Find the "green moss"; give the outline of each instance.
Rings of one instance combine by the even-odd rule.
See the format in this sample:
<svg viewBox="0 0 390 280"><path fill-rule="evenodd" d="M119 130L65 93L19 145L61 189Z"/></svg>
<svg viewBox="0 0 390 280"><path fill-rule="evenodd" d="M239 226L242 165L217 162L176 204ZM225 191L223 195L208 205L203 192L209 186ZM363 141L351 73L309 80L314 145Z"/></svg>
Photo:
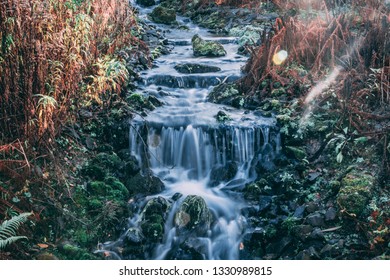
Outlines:
<svg viewBox="0 0 390 280"><path fill-rule="evenodd" d="M198 24L203 27L205 27L209 29L213 29L220 30L225 28L226 24L226 20L224 16L220 12L216 11L216 12L210 14L204 15L197 15L199 16L195 19Z"/></svg>
<svg viewBox="0 0 390 280"><path fill-rule="evenodd" d="M128 98L127 96L127 101L128 101L130 105L135 105L139 106L143 105L144 101L144 100L143 96L137 93L135 93L131 94Z"/></svg>
<svg viewBox="0 0 390 280"><path fill-rule="evenodd" d="M120 167L122 161L121 160L115 153L107 154L109 153L99 153L92 161L93 164L96 164L101 166L107 168L115 169Z"/></svg>
<svg viewBox="0 0 390 280"><path fill-rule="evenodd" d="M159 6L155 8L154 9L149 15L149 18L153 21L157 23L168 24L168 25L171 24L176 23L176 14L175 10L163 7L164 6Z"/></svg>
<svg viewBox="0 0 390 280"><path fill-rule="evenodd" d="M110 186L101 181L94 181L90 183L89 186L90 193L94 195L99 195L104 196L106 195L112 190Z"/></svg>
<svg viewBox="0 0 390 280"><path fill-rule="evenodd" d="M355 171L350 174L346 175L342 180L342 185L345 186L350 186L367 187L369 188L373 186L374 180L375 180L373 176L366 174L360 174Z"/></svg>
<svg viewBox="0 0 390 280"><path fill-rule="evenodd" d="M209 228L211 221L211 214L204 199L202 197L195 195L188 195L181 205L175 216L175 224L179 229L194 230L198 231L201 234L205 232Z"/></svg>
<svg viewBox="0 0 390 280"><path fill-rule="evenodd" d="M81 172L82 175L87 176L94 179L99 180L103 180L103 179L106 175L106 171L101 167L91 162L88 163L82 167Z"/></svg>
<svg viewBox="0 0 390 280"><path fill-rule="evenodd" d="M300 159L301 160L307 157L307 152L302 149L295 147L290 146L286 146L287 153L288 152L292 154L293 154L296 159Z"/></svg>
<svg viewBox="0 0 390 280"><path fill-rule="evenodd" d="M89 252L74 245L68 244L64 244L61 249L61 253L63 254L64 259L73 260L91 260L98 259L93 255L89 253Z"/></svg>
<svg viewBox="0 0 390 280"><path fill-rule="evenodd" d="M159 223L153 223L149 222L141 225L142 232L145 237L151 240L156 241L161 240L163 236L164 231L163 229L163 225Z"/></svg>
<svg viewBox="0 0 390 280"><path fill-rule="evenodd" d="M75 233L75 239L80 245L84 246L88 246L92 243L94 242L95 234L93 234L90 232L88 232L84 229L77 229Z"/></svg>
<svg viewBox="0 0 390 280"><path fill-rule="evenodd" d="M104 206L103 205L102 201L96 198L91 198L93 199L88 200L88 208L92 210L95 210L100 209Z"/></svg>
<svg viewBox="0 0 390 280"><path fill-rule="evenodd" d="M199 56L216 57L225 56L226 52L222 45L220 43L211 41L206 41L202 39L199 35L195 35L192 39L192 43L194 56Z"/></svg>
<svg viewBox="0 0 390 280"><path fill-rule="evenodd" d="M116 178L111 176L109 176L105 178L105 183L111 187L118 195L115 195L116 197L126 199L129 197L129 192L128 190L123 183ZM111 193L113 193L112 191Z"/></svg>
<svg viewBox="0 0 390 280"><path fill-rule="evenodd" d="M353 214L359 216L363 215L363 213L372 195L372 188L374 179L371 175L363 174L359 174L356 172L346 175L342 180L342 186L339 192L337 197L337 201L341 208L348 213Z"/></svg>
<svg viewBox="0 0 390 280"><path fill-rule="evenodd" d="M281 87L280 88L276 88L272 90L271 95L274 96L280 96L286 93L286 92L285 88Z"/></svg>
<svg viewBox="0 0 390 280"><path fill-rule="evenodd" d="M253 183L246 186L243 191L244 193L244 197L247 199L256 199L261 195L262 191L261 192L261 187L255 183Z"/></svg>

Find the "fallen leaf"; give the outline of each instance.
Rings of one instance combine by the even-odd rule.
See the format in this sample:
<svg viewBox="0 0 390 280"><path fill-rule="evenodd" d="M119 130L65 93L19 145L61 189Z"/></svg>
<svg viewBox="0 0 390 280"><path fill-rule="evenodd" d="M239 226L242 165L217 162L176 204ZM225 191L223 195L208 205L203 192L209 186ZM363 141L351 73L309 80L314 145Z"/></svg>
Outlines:
<svg viewBox="0 0 390 280"><path fill-rule="evenodd" d="M49 247L49 245L41 243L36 245L42 249L45 249Z"/></svg>

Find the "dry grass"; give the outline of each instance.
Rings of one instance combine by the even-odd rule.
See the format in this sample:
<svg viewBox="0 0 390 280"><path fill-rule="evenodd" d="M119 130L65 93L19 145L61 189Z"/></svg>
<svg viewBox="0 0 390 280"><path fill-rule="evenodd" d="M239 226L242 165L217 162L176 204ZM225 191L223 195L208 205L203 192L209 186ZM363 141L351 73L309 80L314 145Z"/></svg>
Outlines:
<svg viewBox="0 0 390 280"><path fill-rule="evenodd" d="M345 70L343 74L358 74L356 78L368 81L370 77L376 81L370 84L365 83L364 88L372 91L374 86L380 94L380 100L388 103L390 91L389 86L389 56L390 36L389 32L390 20L382 7L365 5L360 6L354 1L349 13L340 13L336 15L318 12L318 16L308 19L301 16L288 17L283 20L277 19L271 36L263 35L263 45L258 48L250 50L252 55L250 61L246 66L247 75L244 79L242 84L245 91L253 93L257 91L262 81L270 78L283 84L289 83L292 78L300 82L308 82L309 77L312 83L321 79L337 66L341 67ZM273 55L281 49L288 51L289 57L282 66L274 65L272 61ZM301 78L290 65L302 65L311 74ZM287 1L295 4L300 1Z"/></svg>
<svg viewBox="0 0 390 280"><path fill-rule="evenodd" d="M0 86L0 143L11 142L16 139L27 139L32 144L40 146L54 137L60 130L62 124L73 117L72 112L82 100L94 99L100 101L101 94L110 94L119 92L127 77L127 72L122 63L115 54L117 50L126 46L142 47L142 43L131 33L138 27L133 13L126 0L89 0L81 1L55 0L3 0L0 7L0 71L1 75Z"/></svg>

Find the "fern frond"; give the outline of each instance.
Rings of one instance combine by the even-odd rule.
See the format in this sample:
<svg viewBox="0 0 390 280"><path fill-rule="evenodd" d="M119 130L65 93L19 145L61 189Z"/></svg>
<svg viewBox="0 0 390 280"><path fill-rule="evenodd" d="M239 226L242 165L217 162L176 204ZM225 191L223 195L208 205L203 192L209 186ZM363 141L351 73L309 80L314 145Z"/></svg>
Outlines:
<svg viewBox="0 0 390 280"><path fill-rule="evenodd" d="M11 237L15 236L16 234L17 229L19 228L21 224L27 221L27 218L33 213L23 213L19 215L14 217L13 217L9 220L4 221L0 226L0 241L2 241L6 240Z"/></svg>
<svg viewBox="0 0 390 280"><path fill-rule="evenodd" d="M21 239L27 239L27 237L25 236L12 236L14 237L10 237L4 240L1 240L0 238L0 251L4 249L7 246Z"/></svg>

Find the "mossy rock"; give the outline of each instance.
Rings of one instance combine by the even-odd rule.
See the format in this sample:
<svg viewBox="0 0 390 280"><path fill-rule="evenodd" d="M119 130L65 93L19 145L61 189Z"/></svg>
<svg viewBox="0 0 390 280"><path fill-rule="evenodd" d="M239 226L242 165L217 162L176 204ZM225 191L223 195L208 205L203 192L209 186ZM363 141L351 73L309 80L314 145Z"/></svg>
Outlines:
<svg viewBox="0 0 390 280"><path fill-rule="evenodd" d="M253 200L257 200L260 195L261 195L262 191L260 186L255 183L253 183L246 186L243 191L245 200L246 199Z"/></svg>
<svg viewBox="0 0 390 280"><path fill-rule="evenodd" d="M286 151L291 154L297 159L301 160L307 157L307 154L305 150L300 148L290 146L286 146Z"/></svg>
<svg viewBox="0 0 390 280"><path fill-rule="evenodd" d="M174 67L176 71L177 71L180 73L190 74L199 73L208 73L217 72L221 71L221 68L215 66L199 64L191 63L186 63L184 64L179 64Z"/></svg>
<svg viewBox="0 0 390 280"><path fill-rule="evenodd" d="M372 191L373 185L375 180L373 176L366 174L359 174L355 172L347 175L343 178L341 182L342 186L337 196L337 201L340 207L349 214L353 214L357 216L362 216L367 205L372 196Z"/></svg>
<svg viewBox="0 0 390 280"><path fill-rule="evenodd" d="M226 55L226 51L220 43L211 41L206 41L202 39L199 35L194 35L192 39L192 44L194 56L218 57Z"/></svg>
<svg viewBox="0 0 390 280"><path fill-rule="evenodd" d="M232 105L237 98L241 98L242 96L238 90L236 85L234 84L229 84L223 83L213 88L211 92L209 93L208 97L208 101L219 104Z"/></svg>
<svg viewBox="0 0 390 280"><path fill-rule="evenodd" d="M169 25L172 24L176 23L176 14L175 10L163 7L164 6L159 6L155 8L154 9L149 15L149 18L156 23L160 23Z"/></svg>
<svg viewBox="0 0 390 280"><path fill-rule="evenodd" d="M102 166L106 168L115 169L117 169L121 167L122 161L119 157L119 156L114 153L108 154L110 153L102 153L104 152L100 153L93 159L92 158L92 163L95 164Z"/></svg>
<svg viewBox="0 0 390 280"><path fill-rule="evenodd" d="M127 188L131 194L141 194L148 195L160 193L165 188L163 182L158 178L150 174L142 175L139 173L134 176L128 179L125 183Z"/></svg>
<svg viewBox="0 0 390 280"><path fill-rule="evenodd" d="M63 258L60 259L73 260L93 260L98 259L93 255L88 252L88 251L77 246L72 244L67 243L58 247L59 251L63 257Z"/></svg>
<svg viewBox="0 0 390 280"><path fill-rule="evenodd" d="M211 224L212 215L205 201L202 197L195 195L188 195L185 199L176 213L174 221L175 225L179 232L188 232L193 233L199 236L205 235L209 229Z"/></svg>
<svg viewBox="0 0 390 280"><path fill-rule="evenodd" d="M126 98L126 100L129 104L131 106L135 108L139 108L140 109L144 107L145 103L144 97L140 94L136 93L134 93L132 94Z"/></svg>
<svg viewBox="0 0 390 280"><path fill-rule="evenodd" d="M161 197L157 197L152 199L148 201L143 210L141 214L141 221L140 225L143 236L147 239L153 241L159 241L163 238L164 232L164 218L170 205L165 199Z"/></svg>
<svg viewBox="0 0 390 280"><path fill-rule="evenodd" d="M192 17L194 21L202 27L208 28L209 29L213 29L218 31L222 31L225 29L226 23L225 15L222 13L218 11L212 13L206 12L208 13L203 15L199 14L194 17Z"/></svg>
<svg viewBox="0 0 390 280"><path fill-rule="evenodd" d="M238 37L238 42L240 46L251 45L255 45L259 42L260 38L260 36L264 30L264 27L258 27L249 25L243 27L241 26L230 29L229 34L231 36Z"/></svg>
<svg viewBox="0 0 390 280"><path fill-rule="evenodd" d="M104 179L110 172L115 173L125 168L125 163L114 153L108 153L102 152L97 154L93 159L89 161L82 167L81 172L82 176L87 176L94 180L103 181Z"/></svg>

